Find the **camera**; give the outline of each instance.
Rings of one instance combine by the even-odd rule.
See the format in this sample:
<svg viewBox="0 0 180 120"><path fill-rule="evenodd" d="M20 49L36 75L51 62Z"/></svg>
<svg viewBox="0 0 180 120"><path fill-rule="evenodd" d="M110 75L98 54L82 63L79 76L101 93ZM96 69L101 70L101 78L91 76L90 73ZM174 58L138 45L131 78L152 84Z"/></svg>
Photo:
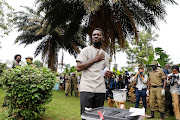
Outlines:
<svg viewBox="0 0 180 120"><path fill-rule="evenodd" d="M175 82L176 84L178 79L179 79L179 75L178 74L176 75L177 74L172 74L170 77L169 75L170 79L170 85L173 86Z"/></svg>

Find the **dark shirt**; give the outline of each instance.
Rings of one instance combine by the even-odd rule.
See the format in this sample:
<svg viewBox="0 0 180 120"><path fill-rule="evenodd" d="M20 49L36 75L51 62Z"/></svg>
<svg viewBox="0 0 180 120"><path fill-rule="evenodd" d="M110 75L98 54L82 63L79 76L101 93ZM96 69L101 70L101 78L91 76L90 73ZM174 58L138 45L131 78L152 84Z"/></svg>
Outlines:
<svg viewBox="0 0 180 120"><path fill-rule="evenodd" d="M111 89L115 89L116 85L116 80L115 82L113 77L112 79L111 77L110 82Z"/></svg>
<svg viewBox="0 0 180 120"><path fill-rule="evenodd" d="M163 69L163 73L164 72L166 76L167 74L168 76L169 72L167 69Z"/></svg>
<svg viewBox="0 0 180 120"><path fill-rule="evenodd" d="M15 61L12 66L12 68L16 68L16 66L22 66L16 61Z"/></svg>
<svg viewBox="0 0 180 120"><path fill-rule="evenodd" d="M119 80L116 84L116 89L123 89L123 84L122 80Z"/></svg>
<svg viewBox="0 0 180 120"><path fill-rule="evenodd" d="M163 71L166 76L167 74L168 76L169 72L168 70L164 68ZM166 88L170 88L170 85L166 85ZM163 79L162 82L164 83Z"/></svg>

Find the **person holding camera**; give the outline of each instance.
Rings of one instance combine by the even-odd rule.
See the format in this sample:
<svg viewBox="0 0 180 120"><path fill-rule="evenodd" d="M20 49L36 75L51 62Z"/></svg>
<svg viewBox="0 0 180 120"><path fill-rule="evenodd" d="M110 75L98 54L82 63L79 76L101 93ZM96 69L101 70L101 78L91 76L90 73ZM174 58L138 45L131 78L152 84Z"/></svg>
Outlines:
<svg viewBox="0 0 180 120"><path fill-rule="evenodd" d="M179 96L177 95L180 95L179 87L180 85L180 80L179 75L180 77L179 71L179 67L177 65L173 65L175 66L172 66L172 73L170 74L168 74L167 83L170 84L170 92L172 96L173 104L172 102L174 109L174 113L176 120L180 120L180 113L179 100Z"/></svg>
<svg viewBox="0 0 180 120"><path fill-rule="evenodd" d="M148 86L147 95L149 95L149 88L150 90L150 103L151 113L151 117L148 118L154 118L154 113L156 104L156 100L157 100L160 114L160 118L163 120L164 120L165 107L164 106L165 89L166 83L166 77L164 73L161 69L157 68L158 67L158 63L155 61L150 64L150 66L151 66L153 70L150 73L148 79Z"/></svg>
<svg viewBox="0 0 180 120"><path fill-rule="evenodd" d="M139 103L141 97L143 102L143 107L144 107L146 111L146 98L147 84L148 76L144 74L144 66L142 65L140 65L138 69L138 71L136 75L130 79L130 82L136 81L136 91L135 93L136 97L135 108L139 108Z"/></svg>

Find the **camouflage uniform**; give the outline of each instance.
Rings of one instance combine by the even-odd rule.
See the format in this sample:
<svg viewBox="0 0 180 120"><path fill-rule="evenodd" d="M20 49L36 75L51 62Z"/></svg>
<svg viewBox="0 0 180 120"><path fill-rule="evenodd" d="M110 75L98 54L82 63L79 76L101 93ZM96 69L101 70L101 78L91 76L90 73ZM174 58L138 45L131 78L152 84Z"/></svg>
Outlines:
<svg viewBox="0 0 180 120"><path fill-rule="evenodd" d="M65 77L65 95L67 96L70 91L71 93L71 76L67 74Z"/></svg>
<svg viewBox="0 0 180 120"><path fill-rule="evenodd" d="M72 87L74 90L74 91L76 98L78 93L77 88L77 77L75 76L73 76L71 77L72 81Z"/></svg>

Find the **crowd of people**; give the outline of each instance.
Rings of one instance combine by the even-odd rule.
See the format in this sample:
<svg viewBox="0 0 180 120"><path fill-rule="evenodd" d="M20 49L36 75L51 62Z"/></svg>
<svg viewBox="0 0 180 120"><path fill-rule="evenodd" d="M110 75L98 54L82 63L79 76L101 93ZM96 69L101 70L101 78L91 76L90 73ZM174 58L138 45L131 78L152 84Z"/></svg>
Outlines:
<svg viewBox="0 0 180 120"><path fill-rule="evenodd" d="M104 39L104 32L98 28L93 31L92 35L92 39L93 45L83 49L77 58L76 63L77 61L77 71L82 71L82 75L80 83L78 90L79 90L80 94L81 114L83 114L86 109L92 109L98 107L102 107L104 104L104 100L108 97L113 98L112 90L125 88L129 91L129 85L134 82L135 86L135 108L138 108L140 99L142 98L143 106L146 112L147 108L146 98L148 95L150 99L149 99L151 114L148 118L155 118L154 114L157 101L158 105L158 110L160 114L160 118L163 120L165 112L165 103L169 101L168 99L172 96L171 106L173 105L174 114L176 119L180 120L179 101L179 92L180 94L179 87L180 83L179 76L179 67L175 65L171 67L171 73L169 74L170 65L166 65L164 70L158 68L158 64L156 61L149 63L152 69L147 76L144 71L144 65L140 65L136 74L129 74L127 70L123 75L117 75L108 70L106 72L104 76L99 73L107 67L108 69L108 58L107 53L103 51L101 47L102 43L101 43ZM168 90L169 87L169 92Z"/></svg>
<svg viewBox="0 0 180 120"><path fill-rule="evenodd" d="M62 73L58 79L60 86L59 85L60 89L61 90L65 90L65 94L66 98L69 94L70 92L72 97L73 91L74 93L74 94L77 98L78 96L78 88L80 81L81 75L80 73L77 77L76 72L71 72L73 73L64 73L64 74Z"/></svg>
<svg viewBox="0 0 180 120"><path fill-rule="evenodd" d="M135 88L135 94L136 98L135 107L138 108L140 99L142 98L143 106L146 110L147 106L146 99L147 95L151 98L149 100L150 104L151 116L148 118L154 118L154 115L156 102L158 103L159 111L161 119L164 119L165 109L165 103L168 107L173 105L174 114L176 119L180 120L180 114L179 99L180 91L179 66L173 65L170 70L170 65L166 64L164 70L158 69L158 63L154 61L154 62L150 63L152 70L148 75L145 74L144 69L144 65L140 65L136 74L129 74L127 70L123 75L117 75L109 70L106 70L104 76L100 74L102 70L109 67L109 59L108 55L101 47L104 40L104 33L102 29L97 28L92 31L92 45L87 47L83 49L76 59L77 65L76 67L78 72L81 71L83 75L76 76L76 73L67 73L60 76L60 86L64 85L65 93L66 98L70 92L72 96L73 90L76 97L78 97L78 93L80 93L81 116L86 110L104 106L104 100L108 97L113 98L112 90L125 88L129 91L129 85L134 82ZM13 68L17 66L20 66L19 62L21 61L21 55L16 55L14 58L16 62L13 64ZM25 62L29 65L33 65L32 63L33 57L27 57ZM173 102L168 103L169 99Z"/></svg>
<svg viewBox="0 0 180 120"><path fill-rule="evenodd" d="M135 104L135 108L139 108L139 103L141 98L142 100L143 106L146 112L147 108L147 103L146 97L149 96L149 98L151 114L152 115L147 118L155 118L154 114L156 105L156 101L158 104L158 110L160 114L161 119L164 119L165 110L171 113L174 111L175 119L180 120L180 108L179 99L180 91L179 66L175 65L174 64L171 68L169 64L166 64L164 69L163 70L159 68L158 69L158 64L157 62L153 62L149 65L152 67L152 71L148 75L144 73L144 67L143 65L139 65L138 72L130 75L127 70L123 76L122 75L116 76L118 75L112 75L114 76L110 78L108 77L105 78L107 91L106 94L107 97L113 98L113 95L111 90L118 89L127 88L128 91L130 87L135 87L135 100L136 98Z"/></svg>

